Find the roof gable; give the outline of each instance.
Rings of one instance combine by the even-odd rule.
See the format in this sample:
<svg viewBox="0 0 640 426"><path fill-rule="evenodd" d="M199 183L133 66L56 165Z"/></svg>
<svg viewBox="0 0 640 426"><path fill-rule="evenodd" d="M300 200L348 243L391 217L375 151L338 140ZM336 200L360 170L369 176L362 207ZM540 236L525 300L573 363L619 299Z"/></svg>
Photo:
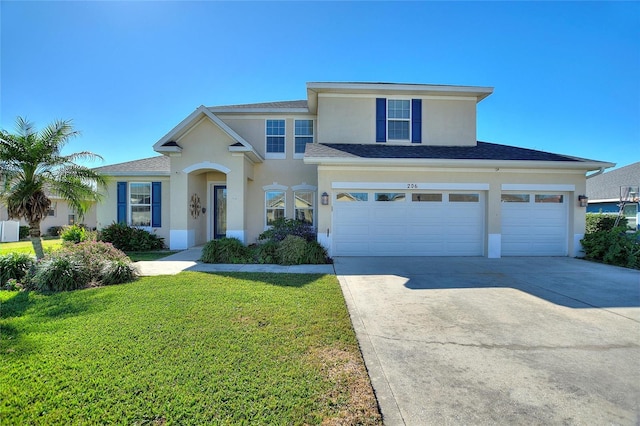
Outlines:
<svg viewBox="0 0 640 426"><path fill-rule="evenodd" d="M179 144L175 141L185 134L196 124L203 118L207 118L217 126L231 138L236 142L230 146L233 147L232 151L239 152L247 152L251 157L253 161L263 162L263 158L257 153L252 145L238 134L212 112L207 108L202 105L153 145L153 149L157 152L178 152L182 150Z"/></svg>

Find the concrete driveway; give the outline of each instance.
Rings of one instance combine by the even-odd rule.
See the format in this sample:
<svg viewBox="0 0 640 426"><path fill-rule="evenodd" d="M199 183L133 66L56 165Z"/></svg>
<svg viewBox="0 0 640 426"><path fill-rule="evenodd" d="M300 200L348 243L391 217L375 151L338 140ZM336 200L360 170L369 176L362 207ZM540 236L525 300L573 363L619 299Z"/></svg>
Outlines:
<svg viewBox="0 0 640 426"><path fill-rule="evenodd" d="M634 425L640 423L640 272L568 258L339 258L335 259L335 266L386 425L475 424L615 424Z"/></svg>

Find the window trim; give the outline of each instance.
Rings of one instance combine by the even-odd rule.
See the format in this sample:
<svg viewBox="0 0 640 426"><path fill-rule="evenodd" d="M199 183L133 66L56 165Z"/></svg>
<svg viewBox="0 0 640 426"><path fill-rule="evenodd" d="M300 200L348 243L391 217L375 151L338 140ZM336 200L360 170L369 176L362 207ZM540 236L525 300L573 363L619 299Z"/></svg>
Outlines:
<svg viewBox="0 0 640 426"><path fill-rule="evenodd" d="M127 223L131 226L148 230L152 230L153 218L153 182L150 181L146 182L132 181L128 183L127 206L127 211L128 219ZM132 193L132 184L144 184L149 186L149 225L133 225L133 217L132 206L147 206L147 204L135 204L131 203Z"/></svg>
<svg viewBox="0 0 640 426"><path fill-rule="evenodd" d="M286 159L286 155L287 147L286 149L287 141L286 134L287 120L284 118L266 118L265 121L264 133L265 135L265 159ZM267 138L270 137L283 137L284 152L269 152ZM270 135L268 132L268 121L280 121L284 122L284 135Z"/></svg>
<svg viewBox="0 0 640 426"><path fill-rule="evenodd" d="M399 97L395 97L393 98L386 98L386 136L387 142L394 142L411 143L412 139L412 131L413 107L411 98ZM389 101L401 101L408 102L409 108L409 118L390 118L389 115L390 108L389 107ZM389 132L390 127L389 125L390 121L400 121L408 123L408 137L405 139L396 139L390 137Z"/></svg>
<svg viewBox="0 0 640 426"><path fill-rule="evenodd" d="M293 147L294 159L302 159L304 156L304 152L300 153L296 152L296 142L298 137L311 138L311 143L315 143L315 131L316 129L315 120L307 118L295 118L293 123L294 128L293 132L294 134L294 145ZM296 135L296 121L310 121L312 126L312 131L311 135Z"/></svg>

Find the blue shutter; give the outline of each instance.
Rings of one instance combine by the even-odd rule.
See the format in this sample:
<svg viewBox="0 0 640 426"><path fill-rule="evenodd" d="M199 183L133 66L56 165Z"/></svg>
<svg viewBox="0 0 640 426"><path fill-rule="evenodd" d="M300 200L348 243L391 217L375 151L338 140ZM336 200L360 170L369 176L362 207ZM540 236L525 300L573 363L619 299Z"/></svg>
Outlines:
<svg viewBox="0 0 640 426"><path fill-rule="evenodd" d="M421 136L422 130L421 121L422 117L421 104L422 106L421 99L412 99L412 117L411 128L412 138L411 143L421 143Z"/></svg>
<svg viewBox="0 0 640 426"><path fill-rule="evenodd" d="M152 227L161 227L161 182L152 182L152 201L151 214L152 218L151 223Z"/></svg>
<svg viewBox="0 0 640 426"><path fill-rule="evenodd" d="M386 142L386 98L376 98L376 142Z"/></svg>
<svg viewBox="0 0 640 426"><path fill-rule="evenodd" d="M117 182L117 223L126 223L127 219L127 182Z"/></svg>

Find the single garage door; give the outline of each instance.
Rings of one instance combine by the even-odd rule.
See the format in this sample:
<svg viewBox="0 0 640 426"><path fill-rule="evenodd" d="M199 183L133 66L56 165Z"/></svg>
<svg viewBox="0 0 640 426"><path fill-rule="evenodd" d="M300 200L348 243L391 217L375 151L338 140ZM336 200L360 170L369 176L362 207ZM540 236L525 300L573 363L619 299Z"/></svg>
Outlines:
<svg viewBox="0 0 640 426"><path fill-rule="evenodd" d="M501 248L502 256L568 256L568 211L567 204L569 196L563 193L512 193L502 192L501 219L502 227Z"/></svg>
<svg viewBox="0 0 640 426"><path fill-rule="evenodd" d="M339 256L482 256L484 245L484 228L485 196L483 191L435 192L403 192L347 190L333 193L333 254Z"/></svg>

